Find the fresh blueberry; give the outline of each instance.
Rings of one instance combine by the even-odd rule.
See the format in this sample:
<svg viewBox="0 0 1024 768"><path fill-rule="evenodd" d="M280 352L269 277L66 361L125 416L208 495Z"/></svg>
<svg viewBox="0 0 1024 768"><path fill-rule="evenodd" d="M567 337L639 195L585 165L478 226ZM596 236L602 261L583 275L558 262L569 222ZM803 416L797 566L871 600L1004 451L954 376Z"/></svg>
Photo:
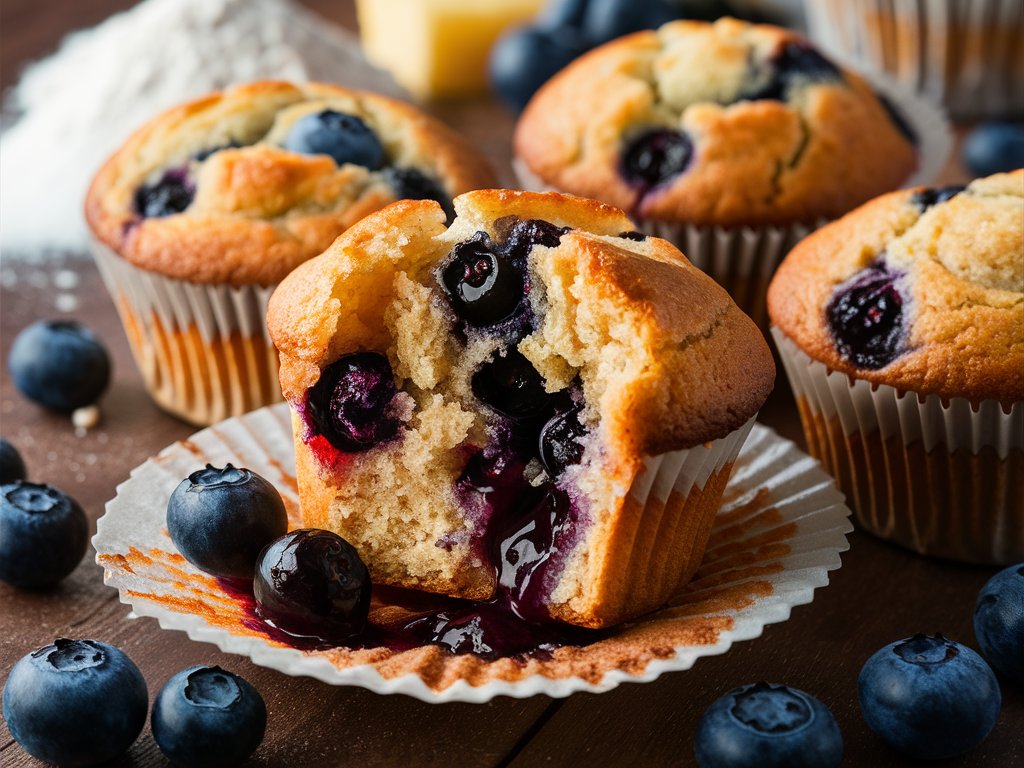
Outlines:
<svg viewBox="0 0 1024 768"><path fill-rule="evenodd" d="M482 366L472 377L472 389L477 398L503 415L516 419L524 419L538 416L547 408L552 396L546 392L543 378L524 355L513 349Z"/></svg>
<svg viewBox="0 0 1024 768"><path fill-rule="evenodd" d="M478 232L474 237L457 245L440 267L441 282L450 303L460 318L475 326L489 326L500 322L511 315L518 307L524 294L524 272L507 254L499 252L485 232Z"/></svg>
<svg viewBox="0 0 1024 768"><path fill-rule="evenodd" d="M489 60L489 76L493 87L500 98L507 106L517 112L522 110L536 91L549 79L586 50L581 38L570 28L552 30L527 26L511 30L499 38L492 49Z"/></svg>
<svg viewBox="0 0 1024 768"><path fill-rule="evenodd" d="M386 152L378 137L365 121L355 115L328 110L312 113L299 118L292 126L284 142L284 147L291 151L306 154L322 154L331 156L338 165L353 164L376 170L383 166L386 160Z"/></svg>
<svg viewBox="0 0 1024 768"><path fill-rule="evenodd" d="M591 0L586 10L582 24L582 31L588 42L593 45L598 45L618 37L641 30L658 28L663 24L681 17L682 9L668 0Z"/></svg>
<svg viewBox="0 0 1024 768"><path fill-rule="evenodd" d="M175 488L168 501L166 518L168 531L179 552L191 563L203 571L222 578L251 579L258 555L267 544L287 531L287 516L281 495L268 481L248 469L239 469L228 463L222 470L208 464L206 468L192 473Z"/></svg>
<svg viewBox="0 0 1024 768"><path fill-rule="evenodd" d="M1024 167L1024 123L988 122L979 126L969 133L963 143L961 154L964 165L976 176L983 177L1002 172L1007 172Z"/></svg>
<svg viewBox="0 0 1024 768"><path fill-rule="evenodd" d="M98 641L58 639L52 644L38 649L21 658L12 669L3 691L3 714L12 736L30 755L42 761L70 767L91 766L106 762L128 750L143 728L148 708L148 692L142 674L129 657L116 647Z"/></svg>
<svg viewBox="0 0 1024 768"><path fill-rule="evenodd" d="M389 413L389 407L398 392L390 363L385 356L374 352L361 352L344 356L324 369L319 380L310 390L307 401L313 423L319 432L338 450L348 452L362 452L392 438L398 433L400 421Z"/></svg>
<svg viewBox="0 0 1024 768"><path fill-rule="evenodd" d="M831 768L841 765L843 750L843 741L837 724L827 707L813 696L794 688L761 682L736 689L718 699L709 707L700 720L695 740L695 754L698 765L702 768Z"/></svg>
<svg viewBox="0 0 1024 768"><path fill-rule="evenodd" d="M180 213L187 209L194 197L195 188L189 177L187 169L172 169L164 172L158 180L151 184L141 186L136 191L134 198L135 211L140 215L147 218L158 218Z"/></svg>
<svg viewBox="0 0 1024 768"><path fill-rule="evenodd" d="M4 485L26 479L27 473L23 459L15 447L6 439L0 437L0 485Z"/></svg>
<svg viewBox="0 0 1024 768"><path fill-rule="evenodd" d="M269 544L261 554L255 571L254 594L261 616L279 629L293 635L318 638L328 642L340 643L360 634L364 629L369 609L371 582L369 573L355 548L337 534L325 530L301 529L292 531Z"/></svg>
<svg viewBox="0 0 1024 768"><path fill-rule="evenodd" d="M684 171L689 163L693 153L692 143L686 135L676 130L659 128L648 130L630 139L624 146L620 163L620 172L630 185L645 191L656 187L670 180Z"/></svg>
<svg viewBox="0 0 1024 768"><path fill-rule="evenodd" d="M841 357L862 369L875 370L886 366L902 354L906 345L903 310L904 299L897 285L902 273L891 271L880 261L858 273L837 288L826 308L827 324Z"/></svg>
<svg viewBox="0 0 1024 768"><path fill-rule="evenodd" d="M97 401L109 384L111 368L107 351L97 337L88 328L74 321L58 320L36 321L22 330L13 342L8 359L9 369L16 388L26 397L51 409L68 413Z"/></svg>
<svg viewBox="0 0 1024 768"><path fill-rule="evenodd" d="M153 705L151 724L154 739L162 752L175 765L191 768L226 768L240 764L257 749L264 736L267 719L266 706L258 691L246 680L217 666L194 666L181 671L170 678L157 695Z"/></svg>
<svg viewBox="0 0 1024 768"><path fill-rule="evenodd" d="M446 215L449 224L455 219L455 213L451 198L438 182L414 167L394 167L389 169L386 175L390 184L394 190L396 197L400 199L423 200L434 200L440 204Z"/></svg>
<svg viewBox="0 0 1024 768"><path fill-rule="evenodd" d="M925 188L914 192L910 199L912 203L920 208L922 212L935 205L950 200L964 190L964 185L952 185L948 186L933 188Z"/></svg>
<svg viewBox="0 0 1024 768"><path fill-rule="evenodd" d="M791 42L783 46L776 55L767 62L765 72L755 75L755 87L742 93L740 98L750 100L766 99L785 100L792 87L803 82L834 82L842 80L842 74L834 64L808 44Z"/></svg>
<svg viewBox="0 0 1024 768"><path fill-rule="evenodd" d="M993 728L998 718L1001 704L1000 690L993 672L979 655L970 649L940 635L918 635L887 645L870 657L861 670L858 681L860 704L863 716L869 728L895 749L911 757L921 759L943 759L960 755L981 743Z"/></svg>
<svg viewBox="0 0 1024 768"><path fill-rule="evenodd" d="M885 110L890 120L897 129L909 142L915 146L919 145L920 139L916 132L899 108L889 99L880 93L876 93L877 98Z"/></svg>
<svg viewBox="0 0 1024 768"><path fill-rule="evenodd" d="M578 418L583 406L576 405L564 412L557 414L548 421L541 430L539 438L539 452L540 458L550 478L556 478L564 472L567 467L577 464L581 461L584 450L583 441L587 432Z"/></svg>
<svg viewBox="0 0 1024 768"><path fill-rule="evenodd" d="M979 593L974 612L974 631L982 652L991 665L1002 674L1024 684L1024 564L1018 564L1005 569L994 576L987 582Z"/></svg>
<svg viewBox="0 0 1024 768"><path fill-rule="evenodd" d="M88 523L84 512L77 502L52 486L18 481L0 487L0 579L18 587L43 587L55 584L72 572L81 560L86 550L88 541Z"/></svg>

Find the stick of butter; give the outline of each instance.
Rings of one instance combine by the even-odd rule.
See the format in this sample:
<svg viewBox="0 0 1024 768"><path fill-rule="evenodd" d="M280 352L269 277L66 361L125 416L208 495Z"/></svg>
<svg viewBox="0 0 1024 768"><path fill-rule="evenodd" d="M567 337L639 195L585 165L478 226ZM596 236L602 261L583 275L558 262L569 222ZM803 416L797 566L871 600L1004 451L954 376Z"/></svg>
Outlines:
<svg viewBox="0 0 1024 768"><path fill-rule="evenodd" d="M442 99L478 95L487 92L487 59L493 44L504 30L510 26L526 22L536 16L545 0L357 0L357 12L363 46L367 56L373 63L389 71L397 81L419 99Z"/></svg>

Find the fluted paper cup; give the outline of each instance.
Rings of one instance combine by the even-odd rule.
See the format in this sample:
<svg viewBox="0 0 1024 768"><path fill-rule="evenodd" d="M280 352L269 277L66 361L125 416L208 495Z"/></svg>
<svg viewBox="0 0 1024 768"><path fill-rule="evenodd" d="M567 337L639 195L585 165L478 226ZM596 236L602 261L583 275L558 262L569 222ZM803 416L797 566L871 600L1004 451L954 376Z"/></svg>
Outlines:
<svg viewBox="0 0 1024 768"><path fill-rule="evenodd" d="M274 288L251 285L235 288L227 285L190 283L136 267L103 244L94 241L93 253L101 274L117 308L133 354L150 395L162 409L196 425L207 425L282 400L278 379L278 358L265 323L267 305Z"/></svg>
<svg viewBox="0 0 1024 768"><path fill-rule="evenodd" d="M922 396L847 376L811 358L776 327L771 330L797 402L810 452L823 463L845 493L859 525L874 534L924 554L975 563L1010 564L1024 560L1024 402L1017 402L1007 411L994 399L974 404L963 398L944 400L934 395Z"/></svg>

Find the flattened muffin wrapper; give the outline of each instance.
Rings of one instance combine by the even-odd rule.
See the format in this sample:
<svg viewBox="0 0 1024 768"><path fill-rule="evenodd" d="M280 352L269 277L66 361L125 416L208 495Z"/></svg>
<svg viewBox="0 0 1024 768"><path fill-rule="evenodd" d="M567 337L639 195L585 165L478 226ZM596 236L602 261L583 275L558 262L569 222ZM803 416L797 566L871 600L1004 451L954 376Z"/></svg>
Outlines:
<svg viewBox="0 0 1024 768"><path fill-rule="evenodd" d="M1020 95L1024 86L1024 5L1016 0L948 0L941 2L922 2L918 0L803 0L812 38L831 54L852 64L855 68L887 76L947 108L957 119L1020 116L1024 107Z"/></svg>
<svg viewBox="0 0 1024 768"><path fill-rule="evenodd" d="M152 397L161 407L197 425L206 425L282 400L277 377L278 360L264 320L274 286L245 285L238 288L223 284L199 284L175 279L137 267L100 242L94 240L92 250L100 272L122 319L134 356Z"/></svg>
<svg viewBox="0 0 1024 768"><path fill-rule="evenodd" d="M671 241L694 264L726 289L740 308L767 334L769 324L766 306L767 287L778 266L796 243L830 221L825 218L809 223L732 228L640 219L631 215L639 231ZM899 110L918 137L918 168L903 186L927 185L937 178L945 165L954 143L950 124L943 113L907 88L883 76L867 75L873 87ZM559 191L535 175L519 158L512 160L516 177L524 189L536 191Z"/></svg>
<svg viewBox="0 0 1024 768"><path fill-rule="evenodd" d="M836 478L861 525L876 534L922 553L972 562L1006 564L1024 560L1024 401L1015 402L1007 413L997 400L985 400L975 405L965 398L943 399L935 395L923 396L849 376L811 358L775 326L772 333L799 408L810 451Z"/></svg>

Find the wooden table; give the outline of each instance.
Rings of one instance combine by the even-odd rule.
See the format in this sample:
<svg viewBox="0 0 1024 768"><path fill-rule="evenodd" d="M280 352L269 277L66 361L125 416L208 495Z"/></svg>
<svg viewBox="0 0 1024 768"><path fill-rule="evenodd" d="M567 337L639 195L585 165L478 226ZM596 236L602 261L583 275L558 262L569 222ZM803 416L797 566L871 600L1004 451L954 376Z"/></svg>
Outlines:
<svg viewBox="0 0 1024 768"><path fill-rule="evenodd" d="M264 694L271 715L265 742L247 765L300 766L489 765L692 765L693 737L699 716L714 699L736 686L760 680L786 683L817 695L835 714L845 739L846 765L900 765L900 759L866 729L857 704L856 674L869 655L885 644L919 631L940 632L976 647L970 620L977 591L994 570L922 558L857 532L841 568L810 605L799 607L788 621L767 627L762 637L736 645L724 656L701 659L689 672L668 674L647 685L624 685L604 695L578 694L564 700L500 698L484 705L428 705L404 696L380 696L361 689L328 686L310 679L288 677L158 627L151 619L128 620L115 591L105 586L91 551L73 574L52 591L20 591L0 582L0 682L21 655L58 637L96 638L122 647L142 669L153 695L172 673L192 664L218 664L244 675ZM80 501L93 523L131 469L168 444L193 432L192 428L158 410L145 393L114 310L92 262L78 253L38 266L6 260L2 266L0 328L3 361L18 330L35 319L62 316L55 303L58 294L72 294L78 305L69 315L84 321L106 341L115 362L112 386L104 398L102 427L77 437L68 420L30 404L15 391L5 368L0 383L0 431L21 449L33 479L57 484ZM50 51L66 30L98 22L112 12L133 5L127 0L3 0L0 48L0 86L9 87L26 61ZM1003 767L1024 764L1024 689L1003 680L1003 710L995 730L982 746L950 765ZM487 100L432 110L479 144L511 182L508 164L512 117ZM761 419L785 436L804 444L790 394L783 384L765 407ZM165 766L148 728L117 766ZM39 765L14 743L5 724L0 725L0 764L9 767ZM307 0L307 4L349 26L355 25L351 2ZM944 181L955 181L962 172L951 165Z"/></svg>

